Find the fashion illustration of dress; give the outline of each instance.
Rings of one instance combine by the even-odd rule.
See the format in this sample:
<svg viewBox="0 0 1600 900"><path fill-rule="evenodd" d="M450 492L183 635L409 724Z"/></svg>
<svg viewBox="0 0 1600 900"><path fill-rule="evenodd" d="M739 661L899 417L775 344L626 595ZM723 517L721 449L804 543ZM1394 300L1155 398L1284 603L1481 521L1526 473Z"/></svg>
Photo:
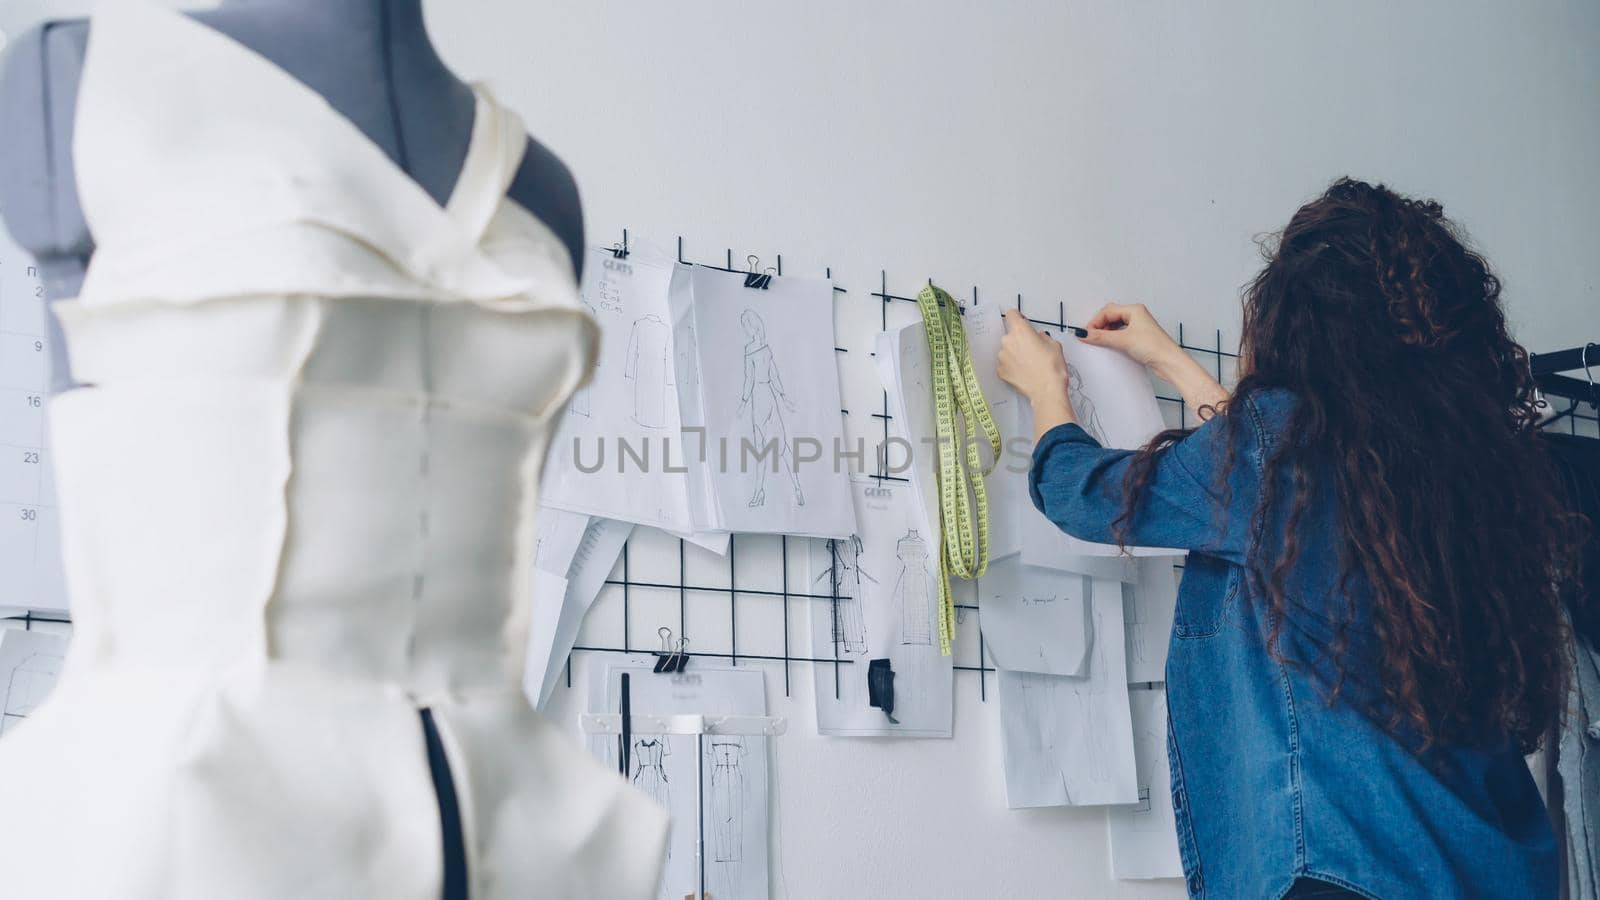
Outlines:
<svg viewBox="0 0 1600 900"><path fill-rule="evenodd" d="M714 862L740 862L743 858L743 817L745 784L742 764L747 749L741 740L720 740L712 742L708 749L711 759L710 832L711 841L710 856Z"/></svg>
<svg viewBox="0 0 1600 900"><path fill-rule="evenodd" d="M854 655L865 654L869 648L864 613L864 596L868 588L864 581L876 584L876 580L860 568L860 563L864 547L859 536L846 540L830 540L830 567L818 576L817 581L836 592L836 598L831 607L831 637L839 652Z"/></svg>
<svg viewBox="0 0 1600 900"><path fill-rule="evenodd" d="M901 568L895 589L895 596L902 613L901 643L909 645L930 645L932 632L930 593L932 585L927 568L929 553L926 542L914 528L896 543L896 552Z"/></svg>
<svg viewBox="0 0 1600 900"><path fill-rule="evenodd" d="M458 800L470 898L653 897L665 844L666 814L532 710L520 687L531 602L531 560L538 479L550 433L594 359L597 331L579 303L571 259L547 226L504 196L527 141L522 124L480 88L470 145L454 193L442 207L324 99L264 57L172 9L133 0L101 6L93 20L78 101L75 141L77 188L97 245L78 299L58 306L78 387L50 401L74 634L54 693L0 740L0 864L7 898L439 900L444 834L419 710L431 710Z"/></svg>
<svg viewBox="0 0 1600 900"><path fill-rule="evenodd" d="M656 314L650 314L633 322L626 354L625 377L632 381L634 400L633 418L638 424L653 428L666 427L670 391L674 390L674 365L670 352L670 329Z"/></svg>
<svg viewBox="0 0 1600 900"><path fill-rule="evenodd" d="M749 339L744 351L741 409L750 413L753 444L758 448L766 447L769 442L775 442L774 450L779 464L790 476L796 506L803 506L805 501L784 419L784 409L793 410L794 406L787 396L771 347L767 343L764 322L754 310L747 309L740 315L741 326ZM766 499L765 486L769 463L760 462L755 465L755 487L748 505L753 507L765 505Z"/></svg>

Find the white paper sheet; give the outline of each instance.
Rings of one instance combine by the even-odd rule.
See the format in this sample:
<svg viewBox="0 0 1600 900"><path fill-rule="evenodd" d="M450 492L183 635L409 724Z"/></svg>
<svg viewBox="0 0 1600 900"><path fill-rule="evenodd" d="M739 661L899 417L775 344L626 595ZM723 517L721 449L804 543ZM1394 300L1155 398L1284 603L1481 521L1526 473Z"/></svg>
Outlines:
<svg viewBox="0 0 1600 900"><path fill-rule="evenodd" d="M21 722L47 697L58 679L68 644L68 638L64 635L19 629L0 630L0 735Z"/></svg>
<svg viewBox="0 0 1600 900"><path fill-rule="evenodd" d="M963 318L976 375L1002 439L1002 453L997 463L981 431L976 443L984 466L990 472L985 481L990 523L990 558L1003 558L1020 550L1020 508L1031 507L1026 488L1026 474L1031 445L1017 426L1016 408L1021 399L996 374L999 342L1005 330L998 306L972 306ZM889 455L894 474L914 480L928 510L937 510L937 429L932 397L931 362L924 326L919 321L894 331L880 333L875 343L875 356L881 382L890 399L889 412L895 433L906 445L892 449ZM909 460L910 469L902 470Z"/></svg>
<svg viewBox="0 0 1600 900"><path fill-rule="evenodd" d="M1063 341L1069 370L1069 392L1079 424L1105 447L1124 449L1140 448L1165 427L1149 377L1144 368L1122 353L1065 337ZM1061 532L1030 504L1022 525L1022 555L1028 564L1058 567L1074 565L1073 556L1121 556L1118 546L1081 541ZM1182 555L1181 550L1132 546L1127 551L1133 556ZM1031 430L1032 410L1025 400L1018 404L1019 423Z"/></svg>
<svg viewBox="0 0 1600 900"><path fill-rule="evenodd" d="M1170 791L1170 771L1166 745L1167 712L1166 695L1163 689L1130 691L1139 800L1135 806L1107 808L1107 824L1112 878L1124 879L1182 878L1183 874Z"/></svg>
<svg viewBox="0 0 1600 900"><path fill-rule="evenodd" d="M0 606L63 612L68 606L62 565L52 457L48 443L45 413L51 367L51 350L47 333L42 283L30 257L13 244L0 226Z"/></svg>
<svg viewBox="0 0 1600 900"><path fill-rule="evenodd" d="M591 249L586 256L583 301L601 327L600 350L591 382L574 394L552 445L544 476L541 503L550 508L660 527L675 532L692 533L697 529L689 499L688 454L698 444L682 435L676 353L668 296L675 263L641 251L619 261L609 250Z"/></svg>
<svg viewBox="0 0 1600 900"><path fill-rule="evenodd" d="M1087 678L1000 671L999 678L1003 754L1008 807L1067 806L1135 803L1138 797L1125 671L1121 585L1113 581L1094 581L1091 597L1093 634Z"/></svg>
<svg viewBox="0 0 1600 900"><path fill-rule="evenodd" d="M1168 557L1148 557L1138 560L1138 581L1132 584L1123 584L1123 589L1128 680L1132 683L1164 681L1168 649L1174 620L1178 581L1174 565L1177 559Z"/></svg>
<svg viewBox="0 0 1600 900"><path fill-rule="evenodd" d="M769 810L767 738L756 736L634 735L630 743L629 780L641 791L656 798L671 814L668 854L658 897L664 900L700 895L700 867L695 845L703 823L706 894L713 898L763 898L769 895L768 830ZM758 669L714 669L691 665L685 674L655 674L641 662L594 667L605 674L604 690L591 693L591 711L620 712L621 674L630 674L630 708L635 715L766 715L764 676ZM592 751L615 768L618 764L617 738L590 737ZM695 761L701 764L697 783Z"/></svg>
<svg viewBox="0 0 1600 900"><path fill-rule="evenodd" d="M743 275L696 267L691 274L694 350L706 444L706 487L718 530L846 538L856 530L846 467L834 451L845 447L832 315L833 287L828 279L775 277L768 290L745 288Z"/></svg>
<svg viewBox="0 0 1600 900"><path fill-rule="evenodd" d="M1011 671L1082 677L1086 674L1090 643L1089 598L1091 580L1084 576L1023 565L1018 557L993 562L978 583L980 620L986 649L998 667Z"/></svg>
<svg viewBox="0 0 1600 900"><path fill-rule="evenodd" d="M534 604L524 676L524 691L537 709L544 709L558 683L567 658L575 643L583 621L634 528L633 524L595 517L575 516L581 523L575 543L572 539L575 513L546 517L550 511L541 511L541 528L559 521L557 532L541 540L541 549L551 548L542 562L560 567L565 576L544 569L537 561L534 570ZM552 603L542 602L551 597L560 599Z"/></svg>
<svg viewBox="0 0 1600 900"><path fill-rule="evenodd" d="M857 540L811 542L812 594L831 595L837 584L838 601L813 599L810 607L811 647L816 659L840 659L840 664L813 663L819 734L843 736L951 737L954 688L952 658L941 654L937 637L937 531L930 527L913 486L857 474L851 484L862 532ZM886 659L894 676L894 719L869 704L868 672L872 659Z"/></svg>

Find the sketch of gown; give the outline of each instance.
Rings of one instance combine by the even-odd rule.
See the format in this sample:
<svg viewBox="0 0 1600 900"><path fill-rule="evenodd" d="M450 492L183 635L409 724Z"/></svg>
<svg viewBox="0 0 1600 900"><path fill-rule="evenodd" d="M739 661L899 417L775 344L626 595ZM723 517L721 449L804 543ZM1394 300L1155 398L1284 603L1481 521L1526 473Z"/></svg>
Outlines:
<svg viewBox="0 0 1600 900"><path fill-rule="evenodd" d="M902 567L895 588L895 597L901 608L902 618L901 643L909 645L930 645L932 636L930 595L932 584L927 569L929 554L927 545L916 529L911 529L897 543L895 552Z"/></svg>
<svg viewBox="0 0 1600 900"><path fill-rule="evenodd" d="M805 501L784 419L784 408L794 412L794 403L787 395L771 348L767 343L764 322L755 310L747 309L740 315L740 324L748 339L744 352L740 413L749 408L753 443L762 453L769 442L775 442L777 458L791 478L796 506L805 506ZM765 505L765 483L768 464L763 462L756 466L756 484L748 505L753 507Z"/></svg>
<svg viewBox="0 0 1600 900"><path fill-rule="evenodd" d="M863 608L866 589L863 580L877 584L875 579L859 567L864 545L858 535L846 541L832 540L828 541L831 559L830 567L817 577L817 581L835 589L837 596L831 610L831 639L841 653L860 655L868 651L868 640Z"/></svg>
<svg viewBox="0 0 1600 900"><path fill-rule="evenodd" d="M743 821L745 785L743 769L743 759L747 751L742 739L713 741L708 749L711 765L709 814L710 860L725 863L743 861Z"/></svg>
<svg viewBox="0 0 1600 900"><path fill-rule="evenodd" d="M633 746L634 770L631 780L635 787L651 797L664 809L671 810L671 791L665 767L665 757L671 755L671 746L666 737L634 740ZM671 859L672 841L667 841L667 859Z"/></svg>
<svg viewBox="0 0 1600 900"><path fill-rule="evenodd" d="M669 353L670 329L656 314L650 314L634 321L625 358L624 376L633 382L633 420L643 426L653 428L666 427L668 391L675 386L673 361Z"/></svg>
<svg viewBox="0 0 1600 900"><path fill-rule="evenodd" d="M1081 372L1069 362L1068 366L1069 380L1069 397L1075 412L1083 428L1103 446L1108 446L1103 428L1098 417L1095 405L1084 389Z"/></svg>

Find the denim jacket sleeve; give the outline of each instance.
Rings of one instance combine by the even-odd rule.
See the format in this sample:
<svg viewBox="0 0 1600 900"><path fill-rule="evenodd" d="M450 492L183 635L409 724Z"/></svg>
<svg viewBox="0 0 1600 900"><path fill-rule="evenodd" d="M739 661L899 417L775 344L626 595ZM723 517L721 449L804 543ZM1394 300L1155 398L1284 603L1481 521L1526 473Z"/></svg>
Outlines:
<svg viewBox="0 0 1600 900"><path fill-rule="evenodd" d="M1150 480L1138 499L1125 536L1128 545L1167 547L1197 551L1243 564L1250 545L1250 524L1260 492L1262 432L1260 409L1248 399L1236 411L1214 417L1185 438L1157 454ZM1127 450L1105 449L1077 424L1063 424L1047 432L1036 445L1029 474L1030 493L1035 506L1062 531L1085 541L1116 544L1119 537L1112 525L1124 509L1124 487L1135 453ZM1238 434L1230 443L1230 430Z"/></svg>

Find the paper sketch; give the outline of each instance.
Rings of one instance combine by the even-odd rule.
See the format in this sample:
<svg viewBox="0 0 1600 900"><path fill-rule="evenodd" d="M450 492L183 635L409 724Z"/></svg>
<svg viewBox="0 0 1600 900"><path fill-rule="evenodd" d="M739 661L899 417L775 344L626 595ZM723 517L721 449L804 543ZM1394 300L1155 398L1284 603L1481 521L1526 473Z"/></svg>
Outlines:
<svg viewBox="0 0 1600 900"><path fill-rule="evenodd" d="M704 427L705 455L701 480L713 530L847 538L856 531L846 465L836 461L835 450L845 447L832 312L833 286L827 279L777 277L766 290L745 288L743 276L695 266L688 278L693 337L675 318L674 331L692 342L693 357L681 361L700 376L679 371L679 384L698 384L698 400L684 402L685 424Z"/></svg>
<svg viewBox="0 0 1600 900"><path fill-rule="evenodd" d="M937 601L936 562L937 531L928 526L916 488L906 482L880 481L866 475L855 475L850 482L862 533L852 540L812 542L810 558L814 599L810 609L811 650L816 658L841 662L813 664L818 731L826 735L945 737L951 736L953 700L953 659L943 656L931 636L932 615ZM873 665L889 671L879 679L893 684L893 714L874 704L869 675ZM860 643L851 642L855 609L862 620Z"/></svg>
<svg viewBox="0 0 1600 900"><path fill-rule="evenodd" d="M986 649L998 667L1011 671L1082 677L1086 672L1091 634L1089 616L1090 579L1084 576L1023 565L1017 556L993 562L978 585L980 621Z"/></svg>
<svg viewBox="0 0 1600 900"><path fill-rule="evenodd" d="M901 628L900 643L910 645L931 645L933 610L938 594L930 575L929 546L916 529L910 529L896 543L896 557L900 565L894 595L901 614Z"/></svg>
<svg viewBox="0 0 1600 900"><path fill-rule="evenodd" d="M825 591L832 590L829 602L829 614L832 624L832 639L837 653L849 655L864 655L868 649L868 639L864 608L864 583L876 585L878 580L860 567L864 544L858 535L846 540L830 540L825 542L829 561L828 566L814 577L813 582Z"/></svg>
<svg viewBox="0 0 1600 900"><path fill-rule="evenodd" d="M56 684L67 648L68 638L64 635L19 629L0 630L0 692L4 692L0 704L0 735L24 720L43 702Z"/></svg>
<svg viewBox="0 0 1600 900"><path fill-rule="evenodd" d="M797 408L784 389L782 379L766 334L765 323L754 309L746 309L740 316L740 325L746 337L743 358L743 384L738 416L748 415L753 446L762 447L775 440L779 462L792 485L795 506L805 506L804 491L797 471L794 451L784 419L785 409L792 415ZM747 505L753 507L764 506L767 467L758 465L754 471L754 488Z"/></svg>
<svg viewBox="0 0 1600 900"><path fill-rule="evenodd" d="M1125 671L1120 583L1095 580L1091 590L1092 639L1087 678L1078 678L1001 670L999 678L1003 754L1008 807L1067 806L1135 803L1138 799Z"/></svg>
<svg viewBox="0 0 1600 900"><path fill-rule="evenodd" d="M1069 398L1080 425L1103 446L1107 443L1106 433L1100 422L1094 400L1084 389L1081 370L1069 361L1067 365L1068 375Z"/></svg>
<svg viewBox="0 0 1600 900"><path fill-rule="evenodd" d="M1175 557L1144 557L1137 561L1139 577L1135 583L1123 585L1128 681L1134 683L1163 681L1177 598L1177 574L1174 569Z"/></svg>
<svg viewBox="0 0 1600 900"><path fill-rule="evenodd" d="M681 432L668 294L674 272L674 262L639 252L619 261L607 250L592 249L586 260L582 297L600 324L601 339L592 381L575 396L552 442L541 487L540 502L544 507L689 533L698 531L691 505L687 472L689 447Z"/></svg>
<svg viewBox="0 0 1600 900"><path fill-rule="evenodd" d="M549 702L588 611L601 590L633 528L632 524L542 509L539 520L541 536L533 570L533 602L524 675L524 691L536 708L543 709ZM546 567L560 570L564 575L549 571Z"/></svg>
<svg viewBox="0 0 1600 900"><path fill-rule="evenodd" d="M1138 804L1127 807L1108 807L1106 813L1112 878L1123 879L1181 878L1183 874L1170 791L1170 771L1166 745L1167 729L1166 693L1163 689L1131 690L1130 699L1139 799Z"/></svg>
<svg viewBox="0 0 1600 900"><path fill-rule="evenodd" d="M767 738L751 736L635 735L630 743L629 780L663 804L671 815L668 856L658 897L667 900L700 895L703 862L706 894L712 898L768 897L768 822L769 818ZM637 715L766 715L764 673L754 669L718 669L692 666L682 674L654 674L645 659L591 668L590 712L620 712L621 674L629 673L631 710ZM618 765L618 738L588 736L591 751L615 769Z"/></svg>
<svg viewBox="0 0 1600 900"><path fill-rule="evenodd" d="M666 758L671 752L670 744L663 735L635 738L633 743L631 783L638 789L652 797L664 808L672 809L670 782L665 766Z"/></svg>
<svg viewBox="0 0 1600 900"><path fill-rule="evenodd" d="M1070 338L1063 341L1069 368L1069 394L1081 427L1105 447L1130 450L1141 447L1165 427L1149 376L1142 366L1120 352L1087 344ZM1121 556L1117 545L1085 542L1063 534L1029 503L1022 513L1022 553L1027 564L1062 567L1062 560L1078 556ZM1182 555L1182 550L1130 546L1128 550L1133 556ZM1031 429L1032 410L1025 400L1018 403L1017 426Z"/></svg>
<svg viewBox="0 0 1600 900"><path fill-rule="evenodd" d="M644 427L658 429L678 424L669 420L668 411L676 407L676 392L670 330L658 312L651 312L637 319L633 323L625 359L624 375L633 385L633 420Z"/></svg>
<svg viewBox="0 0 1600 900"><path fill-rule="evenodd" d="M1002 447L1010 446L1016 456L995 461L986 439L977 440L981 462L990 470L986 483L990 525L989 544L990 558L999 558L1019 551L1020 506L1032 507L1025 488L1026 447L1011 441L1019 432L1014 426L1017 395L994 374L1003 326L997 306L970 307L963 319L978 380L1002 438ZM903 466L905 450L909 450L910 470L891 473L910 478L917 486L927 508L937 511L937 429L932 397L931 361L923 325L919 321L895 331L881 333L876 340L875 353L879 375L889 399L889 413L895 438L905 442L893 452L890 465Z"/></svg>
<svg viewBox="0 0 1600 900"><path fill-rule="evenodd" d="M0 605L57 613L67 609L51 451L47 441L46 410L50 381L52 349L46 325L44 286L30 257L12 243L0 227L0 525Z"/></svg>

